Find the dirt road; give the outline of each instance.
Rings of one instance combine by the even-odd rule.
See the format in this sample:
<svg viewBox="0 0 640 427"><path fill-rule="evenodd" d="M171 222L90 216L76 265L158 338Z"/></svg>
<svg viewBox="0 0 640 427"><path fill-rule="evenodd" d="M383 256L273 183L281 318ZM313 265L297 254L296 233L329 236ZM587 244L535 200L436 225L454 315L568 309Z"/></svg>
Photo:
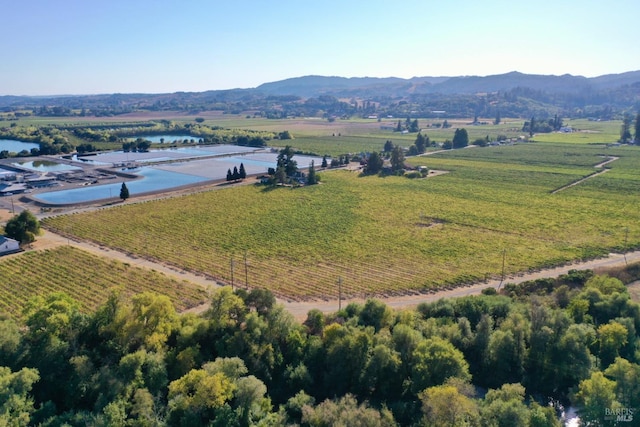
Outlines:
<svg viewBox="0 0 640 427"><path fill-rule="evenodd" d="M34 250L52 248L63 245L71 245L92 253L124 262L143 268L152 269L177 278L190 281L207 288L218 286L216 282L205 277L181 270L175 267L131 256L122 252L84 241L75 241L46 230L33 246ZM524 281L553 277L568 273L571 269L595 269L622 265L640 261L640 251L623 254L610 254L608 257L530 273L506 277L503 283L520 283ZM413 295L378 298L389 306L395 308L407 308L414 307L423 302L428 302L447 297L457 297L478 294L485 288L490 287L497 288L503 284L498 279L462 287L430 293ZM304 320L309 310L318 309L323 312L333 312L338 310L339 303L337 298L329 301L321 300L298 302L279 301L299 320ZM342 307L352 302L363 302L363 299L342 299ZM205 311L206 305L189 310L193 312L200 312ZM11 256L21 256L17 254Z"/></svg>

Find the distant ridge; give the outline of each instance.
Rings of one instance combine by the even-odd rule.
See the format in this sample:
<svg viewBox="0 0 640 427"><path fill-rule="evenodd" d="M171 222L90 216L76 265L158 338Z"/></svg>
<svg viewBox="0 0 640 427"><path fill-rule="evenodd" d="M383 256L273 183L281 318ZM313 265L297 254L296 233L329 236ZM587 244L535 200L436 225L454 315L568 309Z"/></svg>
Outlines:
<svg viewBox="0 0 640 427"><path fill-rule="evenodd" d="M355 77L349 78L334 76L324 76L313 75L286 79L279 81L262 84L255 89L261 92L273 95L295 95L303 97L316 96L324 94L333 94L337 92L347 92L362 89L372 90L377 88L379 90L386 88L408 88L414 85L431 85L441 83L450 79L450 77L416 77L409 79L405 79L394 77L381 78L371 77Z"/></svg>
<svg viewBox="0 0 640 427"><path fill-rule="evenodd" d="M590 78L565 74L560 76L527 74L515 71L503 74L486 76L454 76L396 78L320 76L316 75L297 77L263 84L255 88L155 94L121 94L47 96L0 96L0 113L8 113L8 118L14 120L23 115L54 116L76 116L80 115L111 116L143 111L179 111L193 115L214 110L232 114L250 113L269 118L279 118L321 115L325 117L375 116L380 115L430 117L434 111L446 111L450 117L494 116L498 112L506 117L546 117L560 114L566 117L584 117L605 119L618 118L623 114L635 114L640 108L640 71L606 75Z"/></svg>
<svg viewBox="0 0 640 427"><path fill-rule="evenodd" d="M504 91L516 88L526 88L543 92L577 93L583 91L608 89L640 82L640 70L618 74L613 74L590 78L565 74L560 76L527 74L514 71L505 74L482 76L428 77L414 77L410 79L391 77L385 78L363 77L359 78L327 77L314 75L293 78L262 84L254 89L266 95L293 95L308 97L324 95L343 96L356 96L364 93L379 92L389 95L401 96L413 93L470 94L482 92L493 92Z"/></svg>
<svg viewBox="0 0 640 427"><path fill-rule="evenodd" d="M345 77L312 75L290 78L278 81L265 83L253 88L218 90L211 90L200 92L184 92L149 94L137 93L123 93L88 95L17 96L11 95L0 95L0 107L30 100L36 103L40 100L94 98L158 98L170 96L189 96L199 98L242 95L295 96L306 98L324 95L338 96L388 96L401 97L413 94L426 94L465 95L486 92L507 91L516 88L523 88L550 93L577 93L585 91L606 90L615 89L640 83L640 70L616 74L610 74L589 78L567 74L561 75L548 75L526 74L515 71L503 74L484 76L434 76L414 77L407 79L395 77Z"/></svg>

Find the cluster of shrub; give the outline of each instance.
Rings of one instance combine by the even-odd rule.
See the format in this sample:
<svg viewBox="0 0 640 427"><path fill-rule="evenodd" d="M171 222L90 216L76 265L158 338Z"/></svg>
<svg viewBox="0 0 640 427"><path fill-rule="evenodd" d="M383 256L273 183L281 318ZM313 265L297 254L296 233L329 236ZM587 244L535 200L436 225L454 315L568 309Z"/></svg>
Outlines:
<svg viewBox="0 0 640 427"><path fill-rule="evenodd" d="M141 138L135 138L137 140L124 142L122 145L122 150L125 152L148 152L152 144L152 142L148 140Z"/></svg>

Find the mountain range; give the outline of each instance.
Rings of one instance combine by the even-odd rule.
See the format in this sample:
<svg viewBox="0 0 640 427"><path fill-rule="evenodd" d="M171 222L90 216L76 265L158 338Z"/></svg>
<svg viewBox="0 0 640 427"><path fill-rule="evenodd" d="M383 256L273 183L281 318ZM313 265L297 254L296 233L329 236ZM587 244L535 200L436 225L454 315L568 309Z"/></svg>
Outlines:
<svg viewBox="0 0 640 427"><path fill-rule="evenodd" d="M221 110L227 113L242 113L249 112L271 118L298 116L348 117L356 115L387 114L402 116L428 117L435 110L445 110L453 117L475 115L490 117L498 113L512 117L551 116L611 118L640 111L640 71L604 75L590 78L565 74L560 76L527 74L515 72L490 76L416 77L406 79L393 77L383 78L368 77L304 76L266 83L254 88L156 94L115 94L35 97L21 96L0 96L0 112L43 116L114 115L143 110L160 111L164 110L185 111L194 114L209 110Z"/></svg>
<svg viewBox="0 0 640 427"><path fill-rule="evenodd" d="M342 96L350 96L361 94L383 93L398 96L413 94L471 94L506 91L516 88L527 88L533 90L554 93L578 93L588 91L608 90L640 83L640 71L634 71L618 74L612 74L589 78L566 74L559 76L526 74L514 71L506 74L483 76L433 77L414 77L409 79L395 78L375 78L369 77L355 78L312 76L298 77L260 85L255 90L270 95L295 95L303 97L311 97L323 95Z"/></svg>

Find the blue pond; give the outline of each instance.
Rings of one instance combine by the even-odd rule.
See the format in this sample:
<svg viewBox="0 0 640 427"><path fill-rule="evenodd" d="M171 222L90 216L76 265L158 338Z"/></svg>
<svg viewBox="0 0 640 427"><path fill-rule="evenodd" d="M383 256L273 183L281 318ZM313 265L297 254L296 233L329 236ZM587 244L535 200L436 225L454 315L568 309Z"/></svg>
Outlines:
<svg viewBox="0 0 640 427"><path fill-rule="evenodd" d="M147 168L142 168L135 173L144 177L140 180L127 182L127 187L131 195L163 190L200 182L207 181L207 178L162 170ZM96 200L118 197L122 183L118 182L113 184L90 186L84 187L38 194L35 198L48 203L57 204L66 204L90 202Z"/></svg>
<svg viewBox="0 0 640 427"><path fill-rule="evenodd" d="M69 165L51 161L43 160L38 160L37 161L33 161L17 162L12 164L20 167L27 169L39 172L58 172L65 171L78 170L82 168L75 166Z"/></svg>
<svg viewBox="0 0 640 427"><path fill-rule="evenodd" d="M112 152L91 156L91 161L97 163L114 163L135 161L139 164L166 159L167 163L150 166L143 166L130 172L139 175L143 179L127 182L127 186L132 196L144 193L167 190L186 185L208 181L225 180L227 171L244 164L247 173L251 175L266 173L268 168L276 165L277 153L264 150L257 152L255 148L224 145L203 147L157 150L141 153ZM69 204L84 203L102 199L118 198L121 186L121 180L113 180L111 184L100 184L38 194L34 198L50 204ZM309 156L295 156L299 169L305 170L313 159L318 165L322 159ZM184 160L172 162L172 160Z"/></svg>
<svg viewBox="0 0 640 427"><path fill-rule="evenodd" d="M13 140L0 139L0 151L6 151L18 153L23 150L29 151L33 148L39 149L39 144L35 143L24 142Z"/></svg>

